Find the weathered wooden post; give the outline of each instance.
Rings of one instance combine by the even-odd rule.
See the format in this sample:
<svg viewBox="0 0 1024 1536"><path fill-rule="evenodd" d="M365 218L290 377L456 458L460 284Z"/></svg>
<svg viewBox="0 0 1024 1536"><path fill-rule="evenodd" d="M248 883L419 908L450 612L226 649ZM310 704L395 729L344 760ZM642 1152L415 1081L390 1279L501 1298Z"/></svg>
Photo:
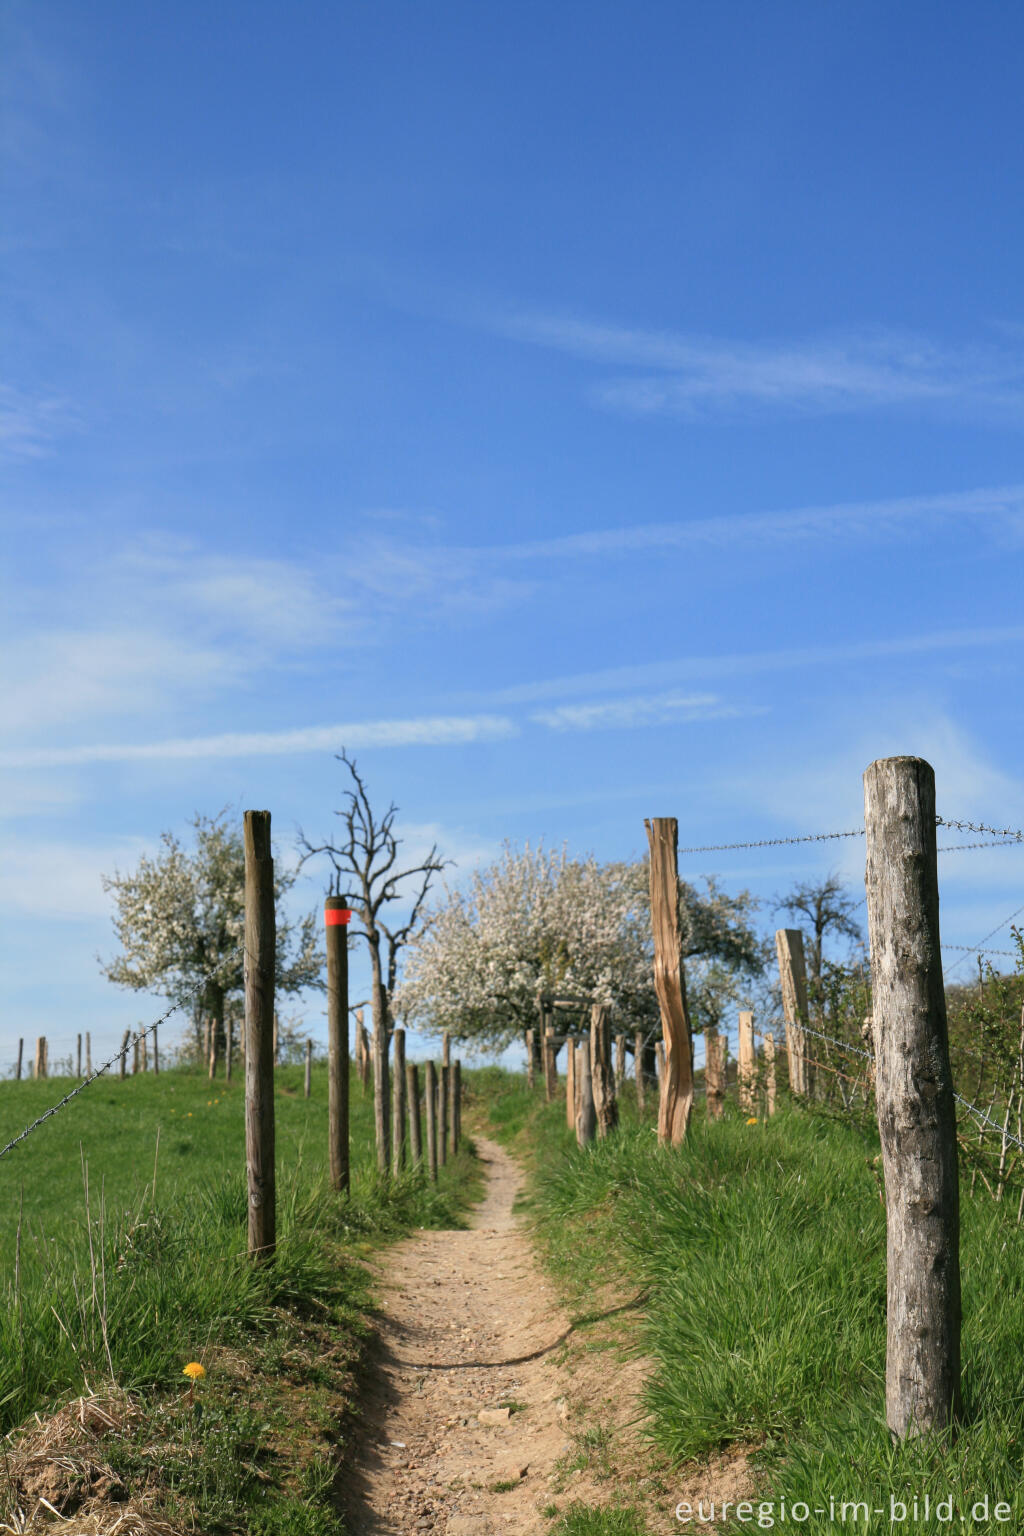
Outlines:
<svg viewBox="0 0 1024 1536"><path fill-rule="evenodd" d="M392 1063L392 1164L396 1174L404 1170L406 1159L406 1091L405 1030L399 1027L393 1031L392 1048L393 1052Z"/></svg>
<svg viewBox="0 0 1024 1536"><path fill-rule="evenodd" d="M437 1083L434 1063L432 1059L425 1064L425 1088L424 1101L426 1124L427 1158L428 1173L431 1180L436 1183L438 1176L436 1108L437 1104Z"/></svg>
<svg viewBox="0 0 1024 1536"><path fill-rule="evenodd" d="M82 1073L82 1034L78 1032L76 1047L76 1076L81 1079Z"/></svg>
<svg viewBox="0 0 1024 1536"><path fill-rule="evenodd" d="M141 1067L144 1074L148 1071L148 1035L144 1029L141 1036Z"/></svg>
<svg viewBox="0 0 1024 1536"><path fill-rule="evenodd" d="M86 1044L86 1075L91 1077L92 1073L91 1042L91 1032L87 1031L85 1036ZM156 1039L156 1033L154 1028L154 1044Z"/></svg>
<svg viewBox="0 0 1024 1536"><path fill-rule="evenodd" d="M457 1061L450 1061L448 1071L449 1105L448 1112L449 1136L451 1153L453 1158L458 1151L459 1089L459 1082L460 1074Z"/></svg>
<svg viewBox="0 0 1024 1536"><path fill-rule="evenodd" d="M24 1037L18 1039L18 1046L16 1070L16 1081L20 1081L22 1077L23 1058L24 1046Z"/></svg>
<svg viewBox="0 0 1024 1536"><path fill-rule="evenodd" d="M676 818L656 818L645 821L650 851L650 885L652 926L654 941L654 980L661 1014L665 1060L661 1074L658 1133L661 1144L678 1145L686 1135L693 1099L692 1053L686 1000L679 913L679 894L677 861L678 831Z"/></svg>
<svg viewBox="0 0 1024 1536"><path fill-rule="evenodd" d="M449 1078L450 1068L442 1063L438 1077L438 1111L437 1118L438 1140L438 1162L441 1167L446 1166L448 1155L448 1139L449 1135L448 1112Z"/></svg>
<svg viewBox="0 0 1024 1536"><path fill-rule="evenodd" d="M626 1036L622 1033L618 1033L615 1038L615 1065L614 1074L617 1094L621 1096L624 1090L626 1075Z"/></svg>
<svg viewBox="0 0 1024 1536"><path fill-rule="evenodd" d="M423 1161L422 1129L418 1074L416 1063L407 1062L406 1067L407 1097L408 1107L411 1163L416 1167L421 1166Z"/></svg>
<svg viewBox="0 0 1024 1536"><path fill-rule="evenodd" d="M368 1036L364 1024L364 1016L362 1008L357 1008L355 1012L356 1028L356 1059L361 1091L362 1096L367 1094L370 1068L370 1053Z"/></svg>
<svg viewBox="0 0 1024 1536"><path fill-rule="evenodd" d="M740 1107L750 1115L755 1107L757 1062L754 1035L754 1020L752 1011L740 1010L738 1016L738 1082Z"/></svg>
<svg viewBox="0 0 1024 1536"><path fill-rule="evenodd" d="M225 1063L224 1068L225 1082L230 1083L232 1079L233 1065L234 1023L233 1017L230 1013L225 1016Z"/></svg>
<svg viewBox="0 0 1024 1536"><path fill-rule="evenodd" d="M311 1073L313 1044L311 1039L307 1038L305 1045L304 1095L307 1100L311 1098Z"/></svg>
<svg viewBox="0 0 1024 1536"><path fill-rule="evenodd" d="M246 1139L248 1202L248 1254L260 1262L272 1258L276 1247L275 1123L273 1052L276 928L271 841L271 816L269 811L244 812L245 898L244 948Z"/></svg>
<svg viewBox="0 0 1024 1536"><path fill-rule="evenodd" d="M664 1082L665 1076L665 1067L666 1063L664 1042L660 1039L655 1043L655 1048L657 1079L659 1086Z"/></svg>
<svg viewBox="0 0 1024 1536"><path fill-rule="evenodd" d="M141 1064L141 1046L140 1037L137 1032L133 1038L132 1063L132 1075L136 1075L140 1072Z"/></svg>
<svg viewBox="0 0 1024 1536"><path fill-rule="evenodd" d="M644 1039L642 1031L636 1030L634 1038L634 1063L636 1094L638 1115L642 1116L645 1108L645 1087L643 1063L643 1053Z"/></svg>
<svg viewBox="0 0 1024 1536"><path fill-rule="evenodd" d="M948 1427L960 1415L961 1327L958 1160L954 1096L941 965L934 772L928 763L916 757L898 757L874 761L864 773L868 921L870 941L877 1108L885 1182L887 1231L887 1312L886 1413L889 1429L898 1439Z"/></svg>
<svg viewBox="0 0 1024 1536"><path fill-rule="evenodd" d="M583 1147L593 1142L596 1131L596 1122L590 1049L588 1041L583 1040L577 1053L576 1072L578 1086L575 1125L577 1145Z"/></svg>
<svg viewBox="0 0 1024 1536"><path fill-rule="evenodd" d="M786 1033L790 1088L793 1093L809 1097L813 1095L813 1064L807 1059L807 1047L804 1026L808 1020L806 972L802 931L795 929L785 929L776 931L776 941Z"/></svg>
<svg viewBox="0 0 1024 1536"><path fill-rule="evenodd" d="M328 1111L329 1175L333 1189L348 1193L350 1185L348 998L348 927L352 914L344 897L330 896L325 899L324 915L328 978L327 1002L328 1024Z"/></svg>
<svg viewBox="0 0 1024 1536"><path fill-rule="evenodd" d="M449 1031L445 1030L442 1036L442 1068L449 1068L451 1064L451 1056L450 1035Z"/></svg>
<svg viewBox="0 0 1024 1536"><path fill-rule="evenodd" d="M765 1082L766 1112L768 1116L772 1116L776 1111L776 1069L775 1065L776 1049L774 1034L770 1032L765 1035L763 1053L765 1068Z"/></svg>
<svg viewBox="0 0 1024 1536"><path fill-rule="evenodd" d="M543 1037L545 1089L547 1103L553 1101L557 1094L557 1065L553 1026L545 1022Z"/></svg>
<svg viewBox="0 0 1024 1536"><path fill-rule="evenodd" d="M610 1020L609 1010L603 1004L593 1004L591 1011L589 1053L591 1064L592 1092L598 1138L604 1138L618 1125L618 1109L615 1078L612 1064ZM588 1052L587 1042L583 1041L583 1054Z"/></svg>
<svg viewBox="0 0 1024 1536"><path fill-rule="evenodd" d="M159 1075L159 1069L158 1026L154 1024L152 1028L153 1052L153 1069L154 1075ZM88 1033L86 1037L87 1047L87 1073L91 1073L91 1051Z"/></svg>
<svg viewBox="0 0 1024 1536"><path fill-rule="evenodd" d="M534 1039L535 1031L531 1028L525 1031L527 1087L532 1092L535 1086Z"/></svg>
<svg viewBox="0 0 1024 1536"><path fill-rule="evenodd" d="M706 1112L708 1120L716 1120L722 1117L725 1088L725 1040L714 1026L709 1026L704 1030L705 1052Z"/></svg>
<svg viewBox="0 0 1024 1536"><path fill-rule="evenodd" d="M119 1074L120 1079L124 1080L127 1074L127 1062L128 1050L131 1033L130 1029L126 1029L123 1034L121 1051L120 1051Z"/></svg>
<svg viewBox="0 0 1024 1536"><path fill-rule="evenodd" d="M566 1040L566 1120L569 1128L574 1129L576 1124L577 1104L576 1069L576 1041L569 1036Z"/></svg>

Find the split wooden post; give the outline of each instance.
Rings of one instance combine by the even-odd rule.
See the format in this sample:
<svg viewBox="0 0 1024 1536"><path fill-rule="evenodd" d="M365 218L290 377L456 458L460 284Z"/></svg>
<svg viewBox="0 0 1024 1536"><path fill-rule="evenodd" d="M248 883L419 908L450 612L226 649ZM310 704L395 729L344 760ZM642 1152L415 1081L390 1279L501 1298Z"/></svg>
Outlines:
<svg viewBox="0 0 1024 1536"><path fill-rule="evenodd" d="M153 1069L154 1075L159 1075L159 1069L158 1026L154 1024L152 1028L153 1052ZM87 1048L87 1073L91 1071L91 1050L88 1032L86 1036Z"/></svg>
<svg viewBox="0 0 1024 1536"><path fill-rule="evenodd" d="M127 1072L127 1062L128 1050L131 1033L130 1029L126 1029L123 1034L121 1052L120 1050L119 1076L121 1080L125 1079Z"/></svg>
<svg viewBox="0 0 1024 1536"><path fill-rule="evenodd" d="M399 1027L394 1030L392 1040L392 1162L394 1173L399 1173L404 1169L406 1160L406 1091L405 1030Z"/></svg>
<svg viewBox="0 0 1024 1536"><path fill-rule="evenodd" d="M531 1028L525 1031L527 1087L532 1092L535 1086L534 1040L536 1032Z"/></svg>
<svg viewBox="0 0 1024 1536"><path fill-rule="evenodd" d="M576 1075L576 1042L571 1038L567 1038L566 1043L566 1116L567 1124L570 1129L575 1129L577 1108Z"/></svg>
<svg viewBox="0 0 1024 1536"><path fill-rule="evenodd" d="M776 1111L776 1044L774 1035L770 1032L764 1036L763 1056L765 1067L765 1084L766 1112L768 1116L772 1116Z"/></svg>
<svg viewBox="0 0 1024 1536"><path fill-rule="evenodd" d="M652 926L654 941L654 980L661 1014L665 1059L660 1088L658 1141L676 1146L686 1136L693 1099L692 1051L686 999L679 912L678 857L678 828L676 818L656 818L645 821L650 851L650 885Z"/></svg>
<svg viewBox="0 0 1024 1536"><path fill-rule="evenodd" d="M438 1177L436 1108L437 1102L437 1083L434 1063L432 1059L425 1064L425 1086L424 1101L426 1125L427 1160L428 1173L432 1182L436 1182Z"/></svg>
<svg viewBox="0 0 1024 1536"><path fill-rule="evenodd" d="M626 1036L619 1032L615 1038L615 1065L614 1074L617 1094L621 1096L624 1090L626 1075Z"/></svg>
<svg viewBox="0 0 1024 1536"><path fill-rule="evenodd" d="M598 1139L604 1139L618 1125L618 1108L615 1077L612 1064L610 1014L605 1004L592 1004L589 1046L593 1099ZM588 1054L588 1044L585 1040L582 1047L584 1055Z"/></svg>
<svg viewBox="0 0 1024 1536"><path fill-rule="evenodd" d="M448 1140L449 1136L448 1111L449 1078L450 1068L442 1063L438 1077L438 1112L437 1116L438 1146L438 1162L441 1167L446 1166L448 1155Z"/></svg>
<svg viewBox="0 0 1024 1536"><path fill-rule="evenodd" d="M407 1062L406 1069L407 1095L411 1162L414 1167L421 1167L423 1160L421 1108L419 1092L418 1071L415 1063Z"/></svg>
<svg viewBox="0 0 1024 1536"><path fill-rule="evenodd" d="M643 1065L643 1045L644 1039L642 1031L637 1030L634 1037L634 1063L636 1094L638 1115L642 1116L645 1108L645 1089Z"/></svg>
<svg viewBox="0 0 1024 1536"><path fill-rule="evenodd" d="M461 1060L457 1058L452 1065L453 1079L453 1151L457 1153L461 1143L461 1121L462 1099Z"/></svg>
<svg viewBox="0 0 1024 1536"><path fill-rule="evenodd" d="M24 1042L24 1037L18 1039L18 1046L16 1070L16 1081L20 1081L22 1077Z"/></svg>
<svg viewBox="0 0 1024 1536"><path fill-rule="evenodd" d="M86 1075L91 1077L92 1073L91 1042L91 1032L87 1031L85 1036L86 1046ZM154 1044L156 1039L156 1032L154 1028Z"/></svg>
<svg viewBox="0 0 1024 1536"><path fill-rule="evenodd" d="M450 1150L453 1158L458 1150L458 1128L459 1116L458 1112L459 1080L458 1061L450 1061L448 1069L449 1106L448 1113Z"/></svg>
<svg viewBox="0 0 1024 1536"><path fill-rule="evenodd" d="M924 760L910 756L877 760L864 772L867 901L872 973L873 1024L876 1049L876 1096L886 1195L887 1247L886 1417L891 1432L900 1439L949 1427L960 1414L961 1332L958 1157L954 1095L941 964L934 771Z"/></svg>
<svg viewBox="0 0 1024 1536"><path fill-rule="evenodd" d="M349 1072L348 1018L349 1010L348 977L348 925L351 919L351 912L344 897L327 896L324 907L325 938L327 958L328 1068L328 1115L329 1175L332 1186L336 1191L347 1193L350 1187Z"/></svg>
<svg viewBox="0 0 1024 1536"><path fill-rule="evenodd" d="M311 1039L307 1039L305 1045L304 1095L307 1100L311 1098L311 1078L312 1056L313 1044Z"/></svg>
<svg viewBox="0 0 1024 1536"><path fill-rule="evenodd" d="M596 1130L596 1122L590 1049L588 1040L581 1042L577 1055L576 1072L578 1086L575 1125L577 1145L582 1148L594 1141Z"/></svg>
<svg viewBox="0 0 1024 1536"><path fill-rule="evenodd" d="M725 1084L725 1039L713 1025L704 1030L705 1052L706 1112L708 1120L716 1120L721 1118L723 1111Z"/></svg>
<svg viewBox="0 0 1024 1536"><path fill-rule="evenodd" d="M76 1077L81 1078L82 1074L82 1034L78 1032L76 1046Z"/></svg>
<svg viewBox="0 0 1024 1536"><path fill-rule="evenodd" d="M738 1082L740 1107L750 1115L755 1107L757 1063L754 1036L754 1017L752 1011L740 1010L738 1016Z"/></svg>
<svg viewBox="0 0 1024 1536"><path fill-rule="evenodd" d="M813 1096L813 1065L807 1058L807 1045L804 1027L808 1020L806 971L802 931L796 929L776 930L776 941L786 1033L790 1088L797 1095L808 1097Z"/></svg>
<svg viewBox="0 0 1024 1536"><path fill-rule="evenodd" d="M271 841L271 816L269 811L244 812L245 895L244 951L246 1136L248 1203L248 1253L255 1261L272 1259L276 1244L275 1123L273 1052L276 926Z"/></svg>

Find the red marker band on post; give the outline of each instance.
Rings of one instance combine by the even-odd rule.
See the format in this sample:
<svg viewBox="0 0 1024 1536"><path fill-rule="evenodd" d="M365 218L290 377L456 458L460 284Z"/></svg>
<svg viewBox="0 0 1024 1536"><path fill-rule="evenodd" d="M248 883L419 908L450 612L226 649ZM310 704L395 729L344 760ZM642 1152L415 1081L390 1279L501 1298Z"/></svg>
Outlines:
<svg viewBox="0 0 1024 1536"><path fill-rule="evenodd" d="M352 916L351 910L346 908L325 908L324 918L326 927L349 924Z"/></svg>

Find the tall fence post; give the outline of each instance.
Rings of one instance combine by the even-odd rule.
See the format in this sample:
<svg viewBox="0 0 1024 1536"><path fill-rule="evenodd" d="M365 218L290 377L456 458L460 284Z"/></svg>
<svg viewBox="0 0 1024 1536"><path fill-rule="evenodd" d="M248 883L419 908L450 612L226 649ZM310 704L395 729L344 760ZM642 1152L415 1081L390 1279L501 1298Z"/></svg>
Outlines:
<svg viewBox="0 0 1024 1536"><path fill-rule="evenodd" d="M804 1026L808 1020L808 1008L805 959L802 932L796 928L776 931L776 943L785 1022L790 1088L793 1093L803 1096L811 1096L813 1092L813 1066L807 1057L807 1047Z"/></svg>
<svg viewBox="0 0 1024 1536"><path fill-rule="evenodd" d="M616 1091L619 1096L623 1094L626 1077L626 1036L622 1033L618 1033L615 1037L615 1067L614 1071Z"/></svg>
<svg viewBox="0 0 1024 1536"><path fill-rule="evenodd" d="M425 1085L424 1102L426 1125L427 1159L428 1171L431 1181L436 1182L438 1174L437 1139L437 1084L435 1066L432 1059L425 1064Z"/></svg>
<svg viewBox="0 0 1024 1536"><path fill-rule="evenodd" d="M24 1037L18 1039L18 1046L16 1070L16 1081L20 1081L22 1076L24 1043Z"/></svg>
<svg viewBox="0 0 1024 1536"><path fill-rule="evenodd" d="M462 1084L461 1077L461 1060L457 1058L452 1065L453 1081L452 1111L453 1115L453 1151L457 1153L461 1143Z"/></svg>
<svg viewBox="0 0 1024 1536"><path fill-rule="evenodd" d="M634 1063L637 1106L638 1114L642 1116L645 1108L645 1084L643 1062L644 1037L642 1031L637 1030L634 1037Z"/></svg>
<svg viewBox="0 0 1024 1536"><path fill-rule="evenodd" d="M127 1071L127 1062L128 1050L131 1033L130 1029L126 1029L123 1034L121 1052L120 1050L119 1076L121 1080L125 1079Z"/></svg>
<svg viewBox="0 0 1024 1536"><path fill-rule="evenodd" d="M709 1026L704 1030L705 1052L706 1113L708 1119L716 1120L721 1118L723 1111L725 1083L725 1039L714 1026Z"/></svg>
<svg viewBox="0 0 1024 1536"><path fill-rule="evenodd" d="M418 1071L415 1063L407 1062L406 1069L411 1163L416 1167L421 1167L423 1160L421 1109L419 1092Z"/></svg>
<svg viewBox="0 0 1024 1536"><path fill-rule="evenodd" d="M232 1079L233 1063L234 1023L233 1016L229 1013L225 1019L225 1082L230 1083Z"/></svg>
<svg viewBox="0 0 1024 1536"><path fill-rule="evenodd" d="M82 1073L82 1034L78 1032L76 1046L76 1076L81 1079Z"/></svg>
<svg viewBox="0 0 1024 1536"><path fill-rule="evenodd" d="M132 1075L138 1075L141 1069L141 1042L139 1033L136 1033L133 1040L132 1061Z"/></svg>
<svg viewBox="0 0 1024 1536"><path fill-rule="evenodd" d="M618 1109L615 1078L612 1063L610 1017L608 1008L600 1003L592 1005L590 1030L589 1051L591 1066L592 1088L598 1138L605 1138L618 1125ZM588 1043L584 1040L583 1047L584 1054L588 1054Z"/></svg>
<svg viewBox="0 0 1024 1536"><path fill-rule="evenodd" d="M899 1439L948 1426L960 1415L961 1312L958 1161L955 1110L941 963L936 846L935 783L932 767L917 757L896 757L873 762L864 775L868 918L872 972L873 1023L876 1048L876 1098L885 1182L887 1231L887 1314L886 1415L889 1428Z"/></svg>
<svg viewBox="0 0 1024 1536"><path fill-rule="evenodd" d="M576 1079L576 1041L569 1036L566 1040L566 1120L569 1128L574 1130L576 1122L577 1102Z"/></svg>
<svg viewBox="0 0 1024 1536"><path fill-rule="evenodd" d="M148 1069L148 1035L144 1030L141 1036L141 1065L143 1073L146 1073Z"/></svg>
<svg viewBox="0 0 1024 1536"><path fill-rule="evenodd" d="M547 1013L542 1011L543 1029L543 1061L545 1084L545 1093L547 1103L553 1101L557 1094L557 1068L553 1026L547 1022Z"/></svg>
<svg viewBox="0 0 1024 1536"><path fill-rule="evenodd" d="M448 1118L448 1082L450 1068L442 1063L438 1077L438 1101L437 1126L438 1162L441 1167L446 1166L448 1155L448 1137L449 1133Z"/></svg>
<svg viewBox="0 0 1024 1536"><path fill-rule="evenodd" d="M304 1082L304 1097L308 1100L311 1096L311 1077L312 1055L313 1045L312 1040L307 1038L305 1045Z"/></svg>
<svg viewBox="0 0 1024 1536"><path fill-rule="evenodd" d="M527 1085L529 1090L533 1090L535 1086L534 1041L535 1031L531 1028L525 1031Z"/></svg>
<svg viewBox="0 0 1024 1536"><path fill-rule="evenodd" d="M765 1069L766 1114L771 1117L776 1111L776 1042L773 1034L770 1032L764 1036L763 1055Z"/></svg>
<svg viewBox="0 0 1024 1536"><path fill-rule="evenodd" d="M757 1064L754 1037L754 1017L752 1011L740 1010L738 1016L738 1078L739 1100L741 1108L750 1113L755 1109L756 1079Z"/></svg>
<svg viewBox="0 0 1024 1536"><path fill-rule="evenodd" d="M404 1169L406 1161L406 1111L405 1030L399 1027L393 1031L392 1044L393 1053L392 1064L392 1164L396 1174Z"/></svg>
<svg viewBox="0 0 1024 1536"><path fill-rule="evenodd" d="M576 1069L577 1085L577 1103L575 1126L577 1145L583 1148L594 1141L596 1130L596 1121L590 1048L589 1041L583 1040L577 1053Z"/></svg>
<svg viewBox="0 0 1024 1536"><path fill-rule="evenodd" d="M327 960L328 1062L328 1112L329 1174L332 1187L342 1193L350 1189L348 996L348 926L352 913L343 897L330 896L325 899L324 916Z"/></svg>
<svg viewBox="0 0 1024 1536"><path fill-rule="evenodd" d="M244 816L245 886L244 950L246 1131L248 1202L248 1252L251 1257L262 1260L272 1258L276 1244L276 1210L273 1036L276 931L270 811L245 811Z"/></svg>
<svg viewBox="0 0 1024 1536"><path fill-rule="evenodd" d="M356 1032L356 1059L361 1091L363 1096L367 1094L370 1068L370 1053L368 1037L365 1029L363 1011L360 1007L355 1010Z"/></svg>
<svg viewBox="0 0 1024 1536"><path fill-rule="evenodd" d="M91 1077L92 1073L91 1040L91 1032L87 1031L85 1036L86 1046L86 1075ZM154 1028L154 1049L156 1040L156 1032Z"/></svg>
<svg viewBox="0 0 1024 1536"><path fill-rule="evenodd" d="M678 831L676 818L656 818L645 821L649 844L651 916L654 942L654 981L661 1014L665 1060L660 1089L658 1138L662 1144L677 1145L686 1136L693 1100L692 1049L686 999L679 914Z"/></svg>

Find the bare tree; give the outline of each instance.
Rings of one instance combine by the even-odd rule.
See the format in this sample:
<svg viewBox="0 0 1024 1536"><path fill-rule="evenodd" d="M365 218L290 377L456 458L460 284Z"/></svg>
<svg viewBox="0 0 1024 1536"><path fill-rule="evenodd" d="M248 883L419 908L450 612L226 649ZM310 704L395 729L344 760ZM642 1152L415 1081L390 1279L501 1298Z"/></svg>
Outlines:
<svg viewBox="0 0 1024 1536"><path fill-rule="evenodd" d="M439 858L436 844L418 865L397 869L400 841L393 829L398 807L392 802L380 820L374 814L365 784L354 763L343 750L337 757L347 770L353 786L345 791L346 806L334 814L341 816L346 834L339 845L328 841L316 846L299 831L302 864L318 856L327 856L333 868L327 894L343 898L363 925L350 935L367 941L371 968L370 998L373 1026L375 1136L379 1170L386 1172L390 1165L389 1043L394 1025L390 1006L396 988L399 953L419 925L431 881L450 861ZM385 920L384 913L394 902L407 909L406 921L393 925Z"/></svg>
<svg viewBox="0 0 1024 1536"><path fill-rule="evenodd" d="M833 872L822 881L800 883L787 895L778 899L774 911L784 911L795 919L806 918L810 924L809 948L807 954L809 978L813 996L821 997L824 939L828 936L842 937L855 942L862 942L862 929L853 916L860 904L848 893L838 875Z"/></svg>

